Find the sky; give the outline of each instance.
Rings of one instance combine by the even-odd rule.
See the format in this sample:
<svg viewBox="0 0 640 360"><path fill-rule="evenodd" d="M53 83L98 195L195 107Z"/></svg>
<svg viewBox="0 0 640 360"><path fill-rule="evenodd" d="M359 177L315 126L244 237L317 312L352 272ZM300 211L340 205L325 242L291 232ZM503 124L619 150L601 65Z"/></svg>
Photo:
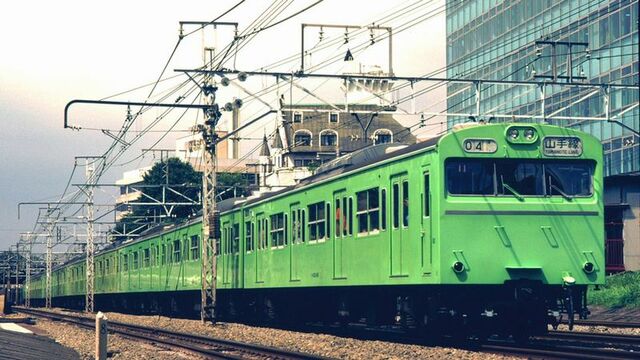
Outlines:
<svg viewBox="0 0 640 360"><path fill-rule="evenodd" d="M84 174L80 166L74 173L74 156L101 155L113 141L98 129L119 129L125 117L127 109L102 106L73 106L70 115L70 124L84 128L79 131L63 128L63 108L72 99L102 99L153 82L157 79L175 47L175 52L164 73L165 77L176 75L175 68L193 68L202 65L202 45L219 49L232 39L231 29L197 31L178 42L179 21L210 21L237 4L238 0L199 1L187 0L178 2L126 1L93 2L68 0L55 1L8 1L0 14L0 173L0 251L19 240L19 233L32 230L39 206L23 206L18 220L18 202L57 201L68 182L81 184ZM307 11L260 33L243 47L225 66L242 70L295 71L300 67L300 23L345 24L364 25L410 6L395 18L377 25L394 27L393 70L397 76L422 76L445 66L445 20L442 0L426 1L407 1L325 0ZM184 136L188 128L198 121L199 114L190 111L181 121L175 116L160 121L153 131L142 136L102 178L101 183L114 182L125 171L152 164L155 159L149 155L141 156L141 149L157 143L157 148L174 148L175 137ZM325 56L345 54L346 49L368 39L368 34L350 36L349 43L321 50L318 28L310 28L305 33L306 50L312 54L305 59L308 67L318 65ZM240 30L244 29L270 5L267 1L247 0L220 20L239 23ZM387 68L387 43L382 41L356 55L356 61ZM343 97L338 83L312 81L303 85L336 102ZM241 134L248 139L241 143L241 155L253 147L254 140L273 127L273 120L265 120ZM446 93L441 89L418 99L418 107L440 110ZM131 139L162 113L155 109L137 119L127 139ZM273 84L272 78L253 77L243 85L253 92ZM112 98L119 100L144 101L151 88L147 87ZM315 2L310 0L296 0L277 17L277 21ZM186 77L181 77L159 83L154 94L165 94ZM113 202L115 194L112 189L103 188L96 197L102 202ZM261 110L258 105L251 104L243 111L242 122ZM242 94L230 87L219 94L222 102ZM345 71L344 62L321 70L325 74ZM325 29L325 38L345 36L342 29ZM298 54L294 61L277 67L268 67L278 60ZM272 91L264 99L275 104L276 96ZM160 138L173 123L177 131ZM417 25L400 32L414 18ZM175 93L165 100L169 102L181 94ZM297 102L311 101L298 95ZM186 26L185 33L196 28Z"/></svg>

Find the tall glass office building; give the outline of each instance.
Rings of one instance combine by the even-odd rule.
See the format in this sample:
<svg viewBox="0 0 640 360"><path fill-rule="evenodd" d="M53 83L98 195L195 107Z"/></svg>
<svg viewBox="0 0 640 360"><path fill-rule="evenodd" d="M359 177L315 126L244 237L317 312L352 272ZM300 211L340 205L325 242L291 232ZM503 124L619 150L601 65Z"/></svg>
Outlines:
<svg viewBox="0 0 640 360"><path fill-rule="evenodd" d="M638 84L639 66L638 0L447 0L447 76L482 79L531 80L542 75L551 75L553 61L555 57L559 76L584 76L586 82L599 83ZM555 124L579 129L590 133L601 139L605 154L605 176L640 172L640 138L618 124L596 121L550 120ZM541 115L540 91L535 87L518 87L499 85L484 85L481 90L481 114L487 118L495 114ZM601 117L605 114L602 92L584 88L546 87L545 115ZM448 112L463 113L476 113L475 94L468 84L449 84L448 89ZM638 90L616 89L611 92L611 112L614 116L638 103ZM551 56L551 45L535 45L536 40L541 40L588 43L588 46L577 45L571 47L572 69L567 69L569 46L556 45L556 56ZM616 119L633 129L640 130L640 110L637 106ZM467 121L467 118L449 118L448 126ZM508 119L497 119L493 121L511 121Z"/></svg>

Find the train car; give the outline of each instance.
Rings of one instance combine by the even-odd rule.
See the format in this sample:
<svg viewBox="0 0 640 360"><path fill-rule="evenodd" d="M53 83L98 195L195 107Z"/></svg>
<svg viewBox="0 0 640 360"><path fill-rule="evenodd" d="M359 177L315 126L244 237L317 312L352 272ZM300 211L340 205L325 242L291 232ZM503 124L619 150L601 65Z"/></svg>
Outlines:
<svg viewBox="0 0 640 360"><path fill-rule="evenodd" d="M222 317L288 321L328 321L400 324L422 332L475 333L535 334L545 332L548 324L556 325L562 315L587 317L586 291L588 286L605 283L602 181L602 148L596 137L561 127L529 123L463 126L449 133L411 146L378 145L344 156L320 167L315 175L292 187L244 199L236 199L220 204L220 236L217 267L218 311ZM194 220L118 246L97 256L98 305L123 303L149 309L181 307L198 311L200 281L200 222ZM63 275L60 297L81 298L82 288L74 288ZM63 272L83 265L70 263L53 272ZM43 294L40 283L31 295L34 299ZM110 265L99 265L111 258Z"/></svg>

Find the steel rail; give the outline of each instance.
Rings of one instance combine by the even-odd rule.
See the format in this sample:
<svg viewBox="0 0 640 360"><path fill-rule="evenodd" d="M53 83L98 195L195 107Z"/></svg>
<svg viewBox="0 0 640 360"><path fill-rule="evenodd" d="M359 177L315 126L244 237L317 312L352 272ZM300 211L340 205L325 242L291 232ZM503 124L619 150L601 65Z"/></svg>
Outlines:
<svg viewBox="0 0 640 360"><path fill-rule="evenodd" d="M548 335L542 336L544 338L561 339L605 343L627 344L632 345L640 345L640 336L636 335L623 334L601 333L579 332L553 331L549 331Z"/></svg>
<svg viewBox="0 0 640 360"><path fill-rule="evenodd" d="M640 328L640 322L615 321L607 320L575 320L573 325L590 326L616 327L623 328ZM566 320L561 323L566 324Z"/></svg>
<svg viewBox="0 0 640 360"><path fill-rule="evenodd" d="M114 321L108 321L108 328L110 332L131 338L178 348L205 356L209 358L224 359L237 359L258 358L295 360L302 359L327 359L320 356L253 344L174 331ZM91 329L95 328L95 321L91 318L80 315L61 314L54 312L17 307L12 308L20 312L38 317L42 317L67 322Z"/></svg>

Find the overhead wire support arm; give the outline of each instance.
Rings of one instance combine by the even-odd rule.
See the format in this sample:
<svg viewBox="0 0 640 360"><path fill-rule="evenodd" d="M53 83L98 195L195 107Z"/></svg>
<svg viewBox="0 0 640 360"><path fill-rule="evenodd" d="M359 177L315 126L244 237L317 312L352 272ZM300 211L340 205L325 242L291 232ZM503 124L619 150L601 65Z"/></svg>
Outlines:
<svg viewBox="0 0 640 360"><path fill-rule="evenodd" d="M64 128L68 128L79 129L79 128L68 124L68 115L70 107L75 104L94 104L107 105L130 106L153 107L178 108L183 108L206 109L210 107L210 105L198 104L190 104L168 103L133 102L129 101L96 100L86 99L74 99L66 104L64 111Z"/></svg>
<svg viewBox="0 0 640 360"><path fill-rule="evenodd" d="M224 69L220 70L190 69L175 69L174 72L196 73L208 74L222 76L230 74L236 74L243 73L249 75L262 76L285 77L292 76L298 78L323 78L347 80L351 79L356 80L360 79L367 80L387 80L396 81L419 82L425 81L430 82L443 82L473 84L480 83L483 85L489 84L508 85L524 85L528 86L539 85L539 81L498 80L459 78L427 77L413 76L385 76L345 74L332 74L293 72L295 73L282 72L252 71L228 70ZM631 89L640 90L640 85L591 83L573 82L573 83L547 81L543 83L548 86L554 85L584 88L600 88L604 86L609 86L612 88Z"/></svg>

